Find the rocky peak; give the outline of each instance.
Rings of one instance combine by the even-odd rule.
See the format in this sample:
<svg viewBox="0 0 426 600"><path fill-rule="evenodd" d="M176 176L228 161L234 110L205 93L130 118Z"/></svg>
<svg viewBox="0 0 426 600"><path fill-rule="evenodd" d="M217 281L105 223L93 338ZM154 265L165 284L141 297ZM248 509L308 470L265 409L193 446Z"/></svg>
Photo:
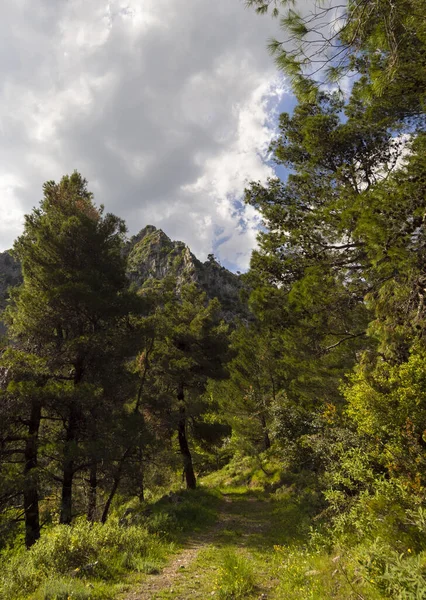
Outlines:
<svg viewBox="0 0 426 600"><path fill-rule="evenodd" d="M239 277L220 265L211 255L204 263L200 262L186 245L179 241L173 241L162 231L149 224L130 240L127 248L128 258L128 274L130 281L140 287L148 285L150 279L162 279L167 276L172 276L176 278L178 287L185 283L195 282L206 293L209 298L217 297L222 305L224 316L230 320L238 315L246 316L247 309L243 306L240 295L243 285Z"/></svg>
<svg viewBox="0 0 426 600"><path fill-rule="evenodd" d="M131 282L135 284L139 287L143 285L150 279L161 279L171 274L175 274L175 260L182 255L185 245L180 242L172 242L168 236L161 230L149 224L136 235L132 237L128 243L126 251L128 262L128 276Z"/></svg>
<svg viewBox="0 0 426 600"><path fill-rule="evenodd" d="M140 242L145 238L149 237L152 239L167 241L171 241L168 237L161 229L157 229L154 225L147 225L137 234L132 237L129 242L129 246L133 246Z"/></svg>

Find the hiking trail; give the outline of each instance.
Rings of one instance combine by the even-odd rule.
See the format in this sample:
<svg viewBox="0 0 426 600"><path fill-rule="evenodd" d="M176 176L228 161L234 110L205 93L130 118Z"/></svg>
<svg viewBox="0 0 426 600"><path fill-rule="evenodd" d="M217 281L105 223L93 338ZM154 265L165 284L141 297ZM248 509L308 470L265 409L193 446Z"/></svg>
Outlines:
<svg viewBox="0 0 426 600"><path fill-rule="evenodd" d="M202 599L219 597L214 583L221 563L221 551L226 548L246 556L249 561L252 557L252 553L261 551L265 546L272 547L270 539L273 528L273 523L270 518L270 503L267 497L260 499L252 495L222 494L217 520L214 525L204 531L196 533L189 537L183 547L176 554L172 556L160 573L145 576L143 581L123 596L123 600L175 600ZM267 599L275 597L271 593L276 582L265 572L265 577L259 576L260 584L249 598Z"/></svg>

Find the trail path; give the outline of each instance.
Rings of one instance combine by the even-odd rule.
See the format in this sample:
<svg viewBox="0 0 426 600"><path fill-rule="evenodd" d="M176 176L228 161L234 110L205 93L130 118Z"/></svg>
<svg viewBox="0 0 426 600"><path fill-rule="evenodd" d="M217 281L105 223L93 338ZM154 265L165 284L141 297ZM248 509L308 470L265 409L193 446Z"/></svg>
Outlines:
<svg viewBox="0 0 426 600"><path fill-rule="evenodd" d="M196 534L189 538L183 549L172 558L159 574L147 576L141 584L125 596L123 600L181 600L214 598L215 594L213 582L220 562L220 548L229 547L240 552L260 551L268 539L268 546L271 547L270 537L273 524L270 519L269 503L267 499L260 500L252 496L242 497L224 494L219 511L217 522L206 531ZM268 578L252 598L270 599L269 591L273 588L274 581Z"/></svg>

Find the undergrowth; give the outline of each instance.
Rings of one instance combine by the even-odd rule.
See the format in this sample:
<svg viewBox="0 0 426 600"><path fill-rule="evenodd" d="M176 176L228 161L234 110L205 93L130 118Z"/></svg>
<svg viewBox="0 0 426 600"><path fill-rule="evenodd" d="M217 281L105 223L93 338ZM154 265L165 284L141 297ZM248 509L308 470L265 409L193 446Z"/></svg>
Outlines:
<svg viewBox="0 0 426 600"><path fill-rule="evenodd" d="M45 530L40 540L28 551L23 548L13 548L3 552L0 558L0 599L5 600L18 600L32 598L39 600L98 599L114 598L125 587L124 582L128 573L154 574L160 571L167 557L185 537L185 533L212 523L216 517L215 507L218 497L203 490L168 495L150 507L135 502L121 506L106 524L90 523L84 518L76 519L72 526L57 525Z"/></svg>
<svg viewBox="0 0 426 600"><path fill-rule="evenodd" d="M278 469L276 459L270 452L261 457L236 458L222 470L206 477L198 490L172 492L150 505L134 500L118 505L106 525L88 523L84 518L77 519L72 526L51 526L44 531L41 539L29 551L13 547L0 556L0 600L79 600L116 598L146 575L159 573L168 556L196 532L208 528L216 521L219 510L224 511L225 521L205 543L193 565L183 569L174 591L161 591L161 598L205 598L213 595L220 600L257 599L265 592L268 598L294 600L424 600L426 596L426 553L423 549L426 535L426 514L420 509L411 512L409 522L402 525L395 508L402 503L392 495L388 483L375 491L374 497L362 497L340 518L330 519L315 485L314 474L307 472L287 475Z"/></svg>
<svg viewBox="0 0 426 600"><path fill-rule="evenodd" d="M82 598L113 598L111 588L106 582L118 583L124 574L129 571L146 572L161 566L169 547L158 535L150 535L147 529L141 526L121 526L117 518L112 518L104 525L97 523L90 524L84 519L79 519L71 526L58 525L45 532L41 539L28 551L23 549L4 554L0 587L3 600L15 600L19 598L34 597L46 599L75 597ZM36 596L30 596L39 588Z"/></svg>

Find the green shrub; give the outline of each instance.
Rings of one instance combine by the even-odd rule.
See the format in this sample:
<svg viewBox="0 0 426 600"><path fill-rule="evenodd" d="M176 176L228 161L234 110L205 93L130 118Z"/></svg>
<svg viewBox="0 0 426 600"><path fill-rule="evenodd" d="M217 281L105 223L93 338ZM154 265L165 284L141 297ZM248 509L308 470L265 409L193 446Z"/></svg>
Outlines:
<svg viewBox="0 0 426 600"><path fill-rule="evenodd" d="M365 460L358 455L351 465L344 463L345 469L340 473L335 471L333 483L337 486L326 493L330 506L335 513L332 523L332 527L315 536L318 548L322 539L346 549L346 553L351 555L351 561L359 566L365 582L374 587L383 597L401 600L416 600L426 598L426 573L425 556L423 552L426 542L426 512L422 498L413 494L411 489L395 479L371 475L369 485L353 496L344 492L341 483L345 483L347 490L355 482L362 479L362 471Z"/></svg>
<svg viewBox="0 0 426 600"><path fill-rule="evenodd" d="M90 524L84 519L80 519L72 526L58 525L45 532L41 539L27 552L22 550L14 554L9 561L4 560L0 584L0 597L12 600L32 594L46 579L59 578L58 586L66 587L70 583L60 577L85 580L114 581L125 571L132 570L150 572L161 565L166 549L158 536L150 535L145 527L137 526L122 527L116 519L112 519L104 525L98 523Z"/></svg>
<svg viewBox="0 0 426 600"><path fill-rule="evenodd" d="M148 518L146 522L146 526L149 533L156 534L161 536L170 537L171 534L180 530L181 528L177 520L176 515L171 513L165 512L159 512L155 513Z"/></svg>
<svg viewBox="0 0 426 600"><path fill-rule="evenodd" d="M148 553L151 542L146 530L136 526L126 527L120 527L117 520L111 520L105 525L98 523L90 524L84 519L80 519L71 527L56 526L34 546L31 552L34 565L36 569L61 573L65 573L75 570L81 570L82 572L103 573L107 579L113 563L110 556L121 557L130 552L137 555L144 555Z"/></svg>
<svg viewBox="0 0 426 600"><path fill-rule="evenodd" d="M278 587L279 597L288 600L323 600L332 598L336 600L353 600L362 598L364 600L375 600L383 597L380 593L375 591L369 583L360 575L360 565L346 556L329 554L296 547L292 549L284 546L275 546L275 560L277 565Z"/></svg>
<svg viewBox="0 0 426 600"><path fill-rule="evenodd" d="M395 551L387 544L378 540L364 551L360 552L358 559L365 569L365 576L371 584L383 593L385 597L397 600L424 600L426 596L426 566L424 553L416 556L412 555L412 551L409 547L406 553L399 553Z"/></svg>

